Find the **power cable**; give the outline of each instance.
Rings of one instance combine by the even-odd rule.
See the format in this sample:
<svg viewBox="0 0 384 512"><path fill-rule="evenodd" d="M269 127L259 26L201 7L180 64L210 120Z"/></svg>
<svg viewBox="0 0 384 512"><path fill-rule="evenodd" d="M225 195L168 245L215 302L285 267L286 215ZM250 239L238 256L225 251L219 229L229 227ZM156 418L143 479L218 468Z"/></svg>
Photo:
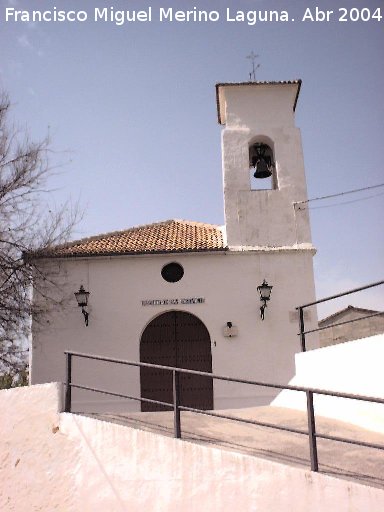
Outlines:
<svg viewBox="0 0 384 512"><path fill-rule="evenodd" d="M346 205L354 203L359 202L384 195L384 192L377 194L366 197L340 203L339 203L328 205L319 206L309 207L310 210L329 208L333 207Z"/></svg>
<svg viewBox="0 0 384 512"><path fill-rule="evenodd" d="M328 195L314 198L302 201L297 201L292 204L296 205L305 204L314 201L322 200L341 196L345 195L359 192L378 188L384 186L384 183L382 183L377 185L356 189L342 192L335 194Z"/></svg>

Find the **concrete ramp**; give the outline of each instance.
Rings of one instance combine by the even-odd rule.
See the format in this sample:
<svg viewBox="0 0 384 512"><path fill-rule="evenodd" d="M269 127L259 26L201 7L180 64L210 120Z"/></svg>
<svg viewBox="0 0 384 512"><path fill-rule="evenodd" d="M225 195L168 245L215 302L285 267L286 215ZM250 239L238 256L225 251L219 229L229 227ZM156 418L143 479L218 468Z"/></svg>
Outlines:
<svg viewBox="0 0 384 512"><path fill-rule="evenodd" d="M319 473L312 473L301 464L301 453L295 451L294 445L286 446L284 454L276 455L274 460L265 456L276 449L276 444L259 432L244 431L240 434L227 425L211 425L207 437L226 433L228 446L224 449L213 439L196 439L196 433L189 431L188 418L182 418L187 438L180 440L137 427L138 418L134 418L135 427L103 421L93 418L60 412L62 389L58 383L0 391L0 511L5 512L37 511L88 512L156 511L213 512L253 511L283 512L346 512L355 511L383 512L384 490L373 485L381 485L380 478L373 476L363 484ZM262 439L262 445L247 454L237 446L254 437ZM360 463L355 461L355 472L360 473ZM203 429L204 416L196 420ZM169 425L162 425L163 431L169 429ZM242 414L255 414L244 410ZM149 417L141 416L147 423Z"/></svg>
<svg viewBox="0 0 384 512"><path fill-rule="evenodd" d="M250 425L230 420L186 412L181 412L182 440L253 456L306 470L310 469L309 445L308 436L279 430L269 427ZM322 474L350 480L384 489L384 475L383 471L384 451L329 440L317 439L319 470ZM215 412L267 424L307 431L307 416L305 412L291 409L265 406L261 407L220 411ZM97 419L167 436L173 438L173 412L157 412L156 413L98 414L92 415ZM317 433L330 435L384 446L384 436L347 423L321 417L317 417Z"/></svg>

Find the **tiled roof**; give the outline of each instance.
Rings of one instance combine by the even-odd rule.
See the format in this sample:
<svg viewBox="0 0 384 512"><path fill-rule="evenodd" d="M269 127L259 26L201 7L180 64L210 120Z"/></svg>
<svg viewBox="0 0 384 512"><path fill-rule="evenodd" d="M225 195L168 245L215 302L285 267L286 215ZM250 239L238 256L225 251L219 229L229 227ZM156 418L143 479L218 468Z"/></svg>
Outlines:
<svg viewBox="0 0 384 512"><path fill-rule="evenodd" d="M28 256L33 257L76 257L131 254L142 254L178 252L216 251L225 249L222 232L219 226L203 223L180 220L168 220L166 221L135 227L122 231L114 232L76 241Z"/></svg>

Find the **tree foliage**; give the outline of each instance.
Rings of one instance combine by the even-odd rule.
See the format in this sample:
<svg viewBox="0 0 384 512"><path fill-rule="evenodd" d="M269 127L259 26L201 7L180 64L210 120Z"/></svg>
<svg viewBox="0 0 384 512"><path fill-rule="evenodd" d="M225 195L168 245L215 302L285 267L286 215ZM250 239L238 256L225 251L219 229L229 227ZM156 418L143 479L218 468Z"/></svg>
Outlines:
<svg viewBox="0 0 384 512"><path fill-rule="evenodd" d="M28 385L29 375L28 369L25 363L24 367L19 369L16 374L14 368L0 375L0 390L4 389L8 389L14 387L19 387Z"/></svg>
<svg viewBox="0 0 384 512"><path fill-rule="evenodd" d="M41 283L52 280L52 276L46 274L33 258L27 256L43 251L66 240L70 234L79 213L67 203L55 212L47 207L48 194L47 181L53 171L49 163L50 146L48 138L37 142L31 141L27 134L14 128L9 118L11 105L8 96L3 93L0 97L0 372L13 376L25 369L26 359L25 341L30 333L31 315L40 313L35 308L32 298L32 278ZM43 285L39 292L45 294Z"/></svg>

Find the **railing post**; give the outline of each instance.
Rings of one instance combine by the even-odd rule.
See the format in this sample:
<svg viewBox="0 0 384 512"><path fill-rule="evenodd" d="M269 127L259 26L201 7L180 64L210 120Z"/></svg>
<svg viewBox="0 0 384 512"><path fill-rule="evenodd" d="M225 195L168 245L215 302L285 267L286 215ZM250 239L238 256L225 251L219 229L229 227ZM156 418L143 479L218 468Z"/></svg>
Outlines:
<svg viewBox="0 0 384 512"><path fill-rule="evenodd" d="M65 402L65 406L64 411L67 412L71 412L71 394L72 388L71 390L72 370L72 354L67 352L66 357L66 381Z"/></svg>
<svg viewBox="0 0 384 512"><path fill-rule="evenodd" d="M302 352L305 352L306 350L305 328L304 319L304 312L302 307L299 307L299 314L300 332L301 348Z"/></svg>
<svg viewBox="0 0 384 512"><path fill-rule="evenodd" d="M309 444L310 452L311 470L318 473L318 460L317 447L316 430L314 409L313 398L313 392L309 391L306 391L307 405L308 424Z"/></svg>
<svg viewBox="0 0 384 512"><path fill-rule="evenodd" d="M180 439L181 437L181 430L180 413L179 404L180 406L179 391L179 373L177 370L173 370L173 397L174 419L174 437Z"/></svg>

